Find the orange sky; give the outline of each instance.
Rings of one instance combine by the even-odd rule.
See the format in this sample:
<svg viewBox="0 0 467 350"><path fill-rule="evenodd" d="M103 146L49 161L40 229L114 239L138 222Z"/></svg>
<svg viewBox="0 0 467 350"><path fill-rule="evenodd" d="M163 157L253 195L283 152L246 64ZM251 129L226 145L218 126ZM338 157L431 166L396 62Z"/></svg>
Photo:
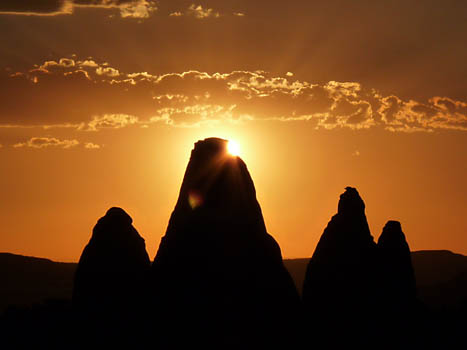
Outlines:
<svg viewBox="0 0 467 350"><path fill-rule="evenodd" d="M467 30L465 2L408 4L402 1L316 1L268 2L268 6L252 1L83 1L24 2L20 6L9 0L0 5L0 32L9 34L0 36L0 189L0 250L64 261L77 261L96 221L111 206L122 206L133 218L135 227L145 239L150 257L154 256L174 205L191 149L197 140L212 136L235 139L254 180L267 228L280 244L284 257L310 257L326 224L337 209L338 196L346 186L356 186L365 202L371 231L377 240L387 219L400 220L412 249L447 249L467 255L466 228L467 176L467 47L463 44Z"/></svg>

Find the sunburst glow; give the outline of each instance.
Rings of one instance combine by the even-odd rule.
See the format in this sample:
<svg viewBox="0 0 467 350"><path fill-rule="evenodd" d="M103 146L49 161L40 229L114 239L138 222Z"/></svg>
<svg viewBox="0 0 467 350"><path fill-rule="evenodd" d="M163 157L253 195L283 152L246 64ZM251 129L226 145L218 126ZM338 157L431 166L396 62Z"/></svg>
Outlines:
<svg viewBox="0 0 467 350"><path fill-rule="evenodd" d="M233 140L229 140L227 144L227 149L228 153L234 156L239 156L240 154L240 148L239 144L235 141Z"/></svg>

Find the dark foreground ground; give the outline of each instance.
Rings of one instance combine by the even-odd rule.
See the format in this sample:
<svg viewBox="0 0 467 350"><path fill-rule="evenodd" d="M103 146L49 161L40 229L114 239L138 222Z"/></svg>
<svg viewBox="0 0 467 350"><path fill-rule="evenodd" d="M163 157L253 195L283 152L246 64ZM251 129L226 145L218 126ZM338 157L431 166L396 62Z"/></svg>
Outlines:
<svg viewBox="0 0 467 350"><path fill-rule="evenodd" d="M0 253L0 312L4 312L9 306L29 307L35 304L49 301L70 300L72 291L74 274L77 264L56 262L47 259L23 256L7 253ZM465 308L467 304L467 256L453 253L449 251L439 250L441 251L418 251L412 252L412 261L415 272L419 299L431 309L445 311ZM284 262L297 286L297 290L301 293L306 267L309 259L285 259Z"/></svg>
<svg viewBox="0 0 467 350"><path fill-rule="evenodd" d="M40 258L28 257L6 253L0 253L0 319L9 322L19 316L40 314L42 310L57 312L57 320L71 311L71 298L74 274L77 267L77 263L62 263ZM412 253L412 261L416 277L418 298L425 309L428 316L435 321L433 329L451 342L450 346L459 345L466 341L465 328L467 324L467 257L447 251L417 251ZM284 262L297 286L297 290L301 293L306 267L309 259L286 259Z"/></svg>

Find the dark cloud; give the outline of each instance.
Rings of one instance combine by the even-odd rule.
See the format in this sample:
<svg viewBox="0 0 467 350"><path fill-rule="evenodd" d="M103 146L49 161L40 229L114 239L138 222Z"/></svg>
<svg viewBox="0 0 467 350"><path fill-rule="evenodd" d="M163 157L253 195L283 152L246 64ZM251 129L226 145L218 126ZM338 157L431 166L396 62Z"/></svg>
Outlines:
<svg viewBox="0 0 467 350"><path fill-rule="evenodd" d="M22 0L18 1L12 0L5 0L0 3L0 13L8 13L30 15L53 15L62 13L66 13L69 9L69 1L63 0L44 0L40 1L34 0Z"/></svg>
<svg viewBox="0 0 467 350"><path fill-rule="evenodd" d="M383 117L383 120L388 124L392 124L396 118L398 113L400 112L403 106L402 102L398 97L394 96L389 96L381 99L381 107L379 111Z"/></svg>

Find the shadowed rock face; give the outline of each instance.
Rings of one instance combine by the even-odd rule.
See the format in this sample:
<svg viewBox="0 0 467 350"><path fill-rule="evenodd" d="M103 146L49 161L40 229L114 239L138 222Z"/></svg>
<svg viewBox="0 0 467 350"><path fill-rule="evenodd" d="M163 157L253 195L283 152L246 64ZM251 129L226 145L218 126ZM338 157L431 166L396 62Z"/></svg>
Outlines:
<svg viewBox="0 0 467 350"><path fill-rule="evenodd" d="M185 174L177 203L170 219L166 234L162 239L152 267L155 294L159 296L158 311L164 308L168 319L182 334L194 333L195 340L220 342L221 347L242 345L245 340L281 341L290 329L293 317L297 317L299 298L292 280L282 263L280 248L274 239L267 233L260 207L256 199L255 188L245 164L239 157L230 156L226 151L226 140L210 138L196 143Z"/></svg>
<svg viewBox="0 0 467 350"><path fill-rule="evenodd" d="M123 209L114 207L108 210L105 216L99 219L93 230L92 236L82 253L75 275L73 291L73 303L77 311L110 318L115 317L123 319L128 315L138 311L136 306L139 302L150 266L150 261L145 248L145 242L132 225L132 219Z"/></svg>
<svg viewBox="0 0 467 350"><path fill-rule="evenodd" d="M303 296L307 319L318 331L318 341L332 347L345 344L363 344L371 342L370 338L377 333L378 313L378 301L381 284L378 272L378 254L377 247L370 233L365 213L365 205L355 188L347 187L345 192L340 196L337 214L333 216L324 231L309 263L304 281Z"/></svg>

